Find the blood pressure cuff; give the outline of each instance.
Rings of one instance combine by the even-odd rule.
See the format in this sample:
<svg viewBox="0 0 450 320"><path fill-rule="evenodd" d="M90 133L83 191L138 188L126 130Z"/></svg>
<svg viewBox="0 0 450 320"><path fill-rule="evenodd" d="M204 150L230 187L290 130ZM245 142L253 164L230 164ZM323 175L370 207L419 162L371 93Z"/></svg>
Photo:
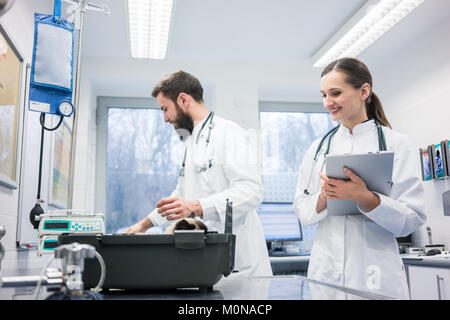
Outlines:
<svg viewBox="0 0 450 320"><path fill-rule="evenodd" d="M30 98L29 109L33 111L56 114L58 105L63 101L72 101L73 82L74 30L74 25L61 18L55 19L54 15L36 14L35 15L35 29L33 53L30 81Z"/></svg>

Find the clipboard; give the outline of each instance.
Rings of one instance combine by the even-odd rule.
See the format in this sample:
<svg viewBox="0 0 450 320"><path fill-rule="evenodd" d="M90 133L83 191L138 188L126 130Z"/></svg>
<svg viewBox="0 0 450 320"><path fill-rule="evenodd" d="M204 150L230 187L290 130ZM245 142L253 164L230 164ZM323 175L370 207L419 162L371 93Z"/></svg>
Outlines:
<svg viewBox="0 0 450 320"><path fill-rule="evenodd" d="M383 152L360 154L328 155L326 158L326 175L331 178L349 180L349 178L343 171L343 167L346 166L362 179L366 183L368 190L389 196L392 188L392 172L393 168L394 152L382 151ZM356 201L347 200L327 199L327 204L328 214L340 216L345 215L354 215L361 214L356 205Z"/></svg>

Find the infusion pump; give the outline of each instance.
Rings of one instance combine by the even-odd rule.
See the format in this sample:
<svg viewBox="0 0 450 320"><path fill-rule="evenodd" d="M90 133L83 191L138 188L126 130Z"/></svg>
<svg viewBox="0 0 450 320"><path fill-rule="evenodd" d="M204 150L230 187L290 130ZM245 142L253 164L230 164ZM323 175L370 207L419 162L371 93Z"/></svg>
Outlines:
<svg viewBox="0 0 450 320"><path fill-rule="evenodd" d="M38 256L48 253L52 253L57 246L58 242L58 236L64 233L81 234L104 234L105 230L104 215L99 213L85 213L84 211L66 210L56 210L46 214L41 215L38 230L39 243L38 246Z"/></svg>

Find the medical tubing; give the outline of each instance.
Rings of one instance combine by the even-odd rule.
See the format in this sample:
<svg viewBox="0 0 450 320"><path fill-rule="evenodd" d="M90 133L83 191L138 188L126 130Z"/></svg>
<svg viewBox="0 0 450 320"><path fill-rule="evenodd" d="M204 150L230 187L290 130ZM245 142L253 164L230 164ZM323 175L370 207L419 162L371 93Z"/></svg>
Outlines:
<svg viewBox="0 0 450 320"><path fill-rule="evenodd" d="M106 274L106 269L104 261L101 255L96 251L95 250L95 255L100 264L101 268L101 275L99 281L97 285L93 290L93 291L98 292L100 291L104 283L105 278Z"/></svg>
<svg viewBox="0 0 450 320"><path fill-rule="evenodd" d="M42 171L43 152L44 144L44 136L45 130L52 131L56 130L61 124L63 120L63 116L61 116L60 120L56 127L54 128L50 128L50 129L45 127L45 113L41 113L40 118L40 123L42 128L41 131L41 139L39 163L38 185L37 198L39 201L41 197L41 191Z"/></svg>
<svg viewBox="0 0 450 320"><path fill-rule="evenodd" d="M95 251L95 255L99 262L101 267L101 274L100 279L97 285L93 290L97 292L100 291L101 287L103 286L106 274L106 269L104 261L101 256L97 251ZM43 278L45 273L47 269L50 264L55 258L52 256L47 262L43 268L36 286L35 293L35 300L37 300L39 296L39 293Z"/></svg>
<svg viewBox="0 0 450 320"><path fill-rule="evenodd" d="M61 0L55 0L54 3L54 21L60 23L61 17L61 10L62 6Z"/></svg>
<svg viewBox="0 0 450 320"><path fill-rule="evenodd" d="M40 275L39 279L36 286L35 293L35 300L37 300L39 296L39 293L42 281L44 277L44 275L47 269L50 264L54 259L54 256L52 256L47 262L43 268Z"/></svg>
<svg viewBox="0 0 450 320"><path fill-rule="evenodd" d="M45 130L50 131L54 131L59 128L62 123L64 117L62 116L61 116L59 121L57 125L53 128L49 128L45 127L45 113L41 113L40 120L41 125Z"/></svg>

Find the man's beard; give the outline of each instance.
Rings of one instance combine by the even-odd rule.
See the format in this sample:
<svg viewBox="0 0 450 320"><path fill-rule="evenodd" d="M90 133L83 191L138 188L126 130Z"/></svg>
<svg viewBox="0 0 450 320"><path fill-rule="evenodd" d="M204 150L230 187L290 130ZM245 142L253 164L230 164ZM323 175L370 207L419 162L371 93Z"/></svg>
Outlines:
<svg viewBox="0 0 450 320"><path fill-rule="evenodd" d="M182 141L185 137L193 133L192 132L194 127L194 123L192 118L188 113L184 112L178 104L179 103L175 102L175 107L177 111L177 116L173 123L175 129L179 135Z"/></svg>

